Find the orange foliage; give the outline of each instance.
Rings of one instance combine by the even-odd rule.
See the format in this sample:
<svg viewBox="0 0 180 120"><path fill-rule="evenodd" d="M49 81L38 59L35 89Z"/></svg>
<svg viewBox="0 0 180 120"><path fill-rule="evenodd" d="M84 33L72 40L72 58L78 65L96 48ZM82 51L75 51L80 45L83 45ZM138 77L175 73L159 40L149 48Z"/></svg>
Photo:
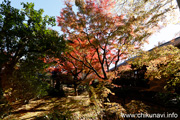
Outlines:
<svg viewBox="0 0 180 120"><path fill-rule="evenodd" d="M121 36L118 34L123 32L130 36L135 37L133 28L130 24L129 26L125 25L125 19L124 15L112 15L110 9L113 8L116 3L111 0L101 0L98 2L94 0L86 0L80 2L76 4L79 10L76 12L74 12L71 3L65 2L66 6L61 12L57 19L58 24L61 28L62 32L66 35L65 39L72 41L68 43L70 51L64 54L67 59L66 64L63 68L67 71L74 69L78 70L79 69L88 69L84 71L92 70L100 79L108 79L106 73L109 69L112 64L117 64L121 60L127 57L126 56L127 51L126 46L129 41L126 37Z"/></svg>

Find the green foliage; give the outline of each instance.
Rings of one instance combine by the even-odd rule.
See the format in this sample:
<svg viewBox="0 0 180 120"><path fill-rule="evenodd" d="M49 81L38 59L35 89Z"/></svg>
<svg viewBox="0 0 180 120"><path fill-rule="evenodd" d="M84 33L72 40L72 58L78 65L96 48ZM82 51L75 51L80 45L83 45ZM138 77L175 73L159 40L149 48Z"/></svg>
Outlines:
<svg viewBox="0 0 180 120"><path fill-rule="evenodd" d="M159 92L158 94L157 92L153 99L159 103L157 104L160 104L166 106L173 106L175 108L180 108L180 95L171 93L172 92L162 93Z"/></svg>
<svg viewBox="0 0 180 120"><path fill-rule="evenodd" d="M142 68L144 64L146 66L147 70L144 76L150 80L162 80L166 82L167 84L168 85L164 88L174 90L179 87L180 83L180 67L179 69L180 63L180 57L179 53L180 51L178 48L171 45L167 45L169 46L158 47L152 50L153 51L143 52L141 55L141 57L139 57L134 60L133 60L132 64L138 68Z"/></svg>
<svg viewBox="0 0 180 120"><path fill-rule="evenodd" d="M35 98L39 98L44 96L48 94L47 91L49 89L49 85L46 82L39 80L38 75L36 72L32 71L30 71L30 68L25 68L27 69L20 68L22 69L16 70L14 71L12 76L5 82L4 83L5 87L3 87L5 91L4 90L4 95L7 99L8 100L12 102L13 101L19 100L24 101L28 101L30 99Z"/></svg>
<svg viewBox="0 0 180 120"><path fill-rule="evenodd" d="M50 26L55 26L55 18L47 16L42 17L43 9L37 10L34 9L34 3L22 3L23 8L20 10L12 7L9 0L4 0L0 5L0 64L0 89L3 85L3 92L8 91L8 95L10 93L12 98L19 98L28 99L34 97L34 95L39 96L47 94L44 92L48 85L42 82L43 81L38 81L38 74L41 73L42 75L44 69L49 67L42 62L44 57L53 55L54 56L60 54L65 48L65 43L62 37L63 36L59 36L58 32L47 27Z"/></svg>
<svg viewBox="0 0 180 120"><path fill-rule="evenodd" d="M32 98L38 98L47 95L47 90L49 87L49 86L44 80L43 82L39 76L41 74L45 74L43 71L46 66L44 62L41 60L33 60L33 56L31 60L31 58L23 60L22 60L15 65L15 68L12 73L11 76L4 75L2 76L7 78L6 81L3 81L4 96L10 101L13 101L21 99L23 101L28 100Z"/></svg>
<svg viewBox="0 0 180 120"><path fill-rule="evenodd" d="M0 66L2 67L3 64L8 62L8 64L12 63L16 64L21 58L27 59L30 57L34 57L39 58L48 54L53 54L58 53L64 50L65 46L64 42L61 36L59 36L57 32L51 29L47 28L47 25L51 25L53 26L55 25L55 21L54 17L50 17L46 15L46 16L42 17L43 11L43 9L38 10L34 10L34 4L32 3L22 3L23 7L24 8L20 10L10 6L10 1L4 1L0 6L1 7L0 12L0 22L1 20L0 29L0 55L2 56L0 60Z"/></svg>

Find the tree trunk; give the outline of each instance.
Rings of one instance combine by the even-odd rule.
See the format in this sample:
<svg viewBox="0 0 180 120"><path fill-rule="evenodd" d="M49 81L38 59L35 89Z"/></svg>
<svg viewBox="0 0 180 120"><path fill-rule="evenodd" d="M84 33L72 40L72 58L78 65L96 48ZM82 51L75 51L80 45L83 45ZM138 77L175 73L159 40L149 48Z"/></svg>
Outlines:
<svg viewBox="0 0 180 120"><path fill-rule="evenodd" d="M4 98L3 93L3 92L5 88L5 86L6 88L9 83L8 82L8 77L12 76L14 70L13 67L14 69L14 64L4 64L6 65L2 65L0 69L0 100Z"/></svg>
<svg viewBox="0 0 180 120"><path fill-rule="evenodd" d="M55 88L58 92L58 96L62 97L66 95L65 94L59 79L56 79L56 83Z"/></svg>
<svg viewBox="0 0 180 120"><path fill-rule="evenodd" d="M180 10L180 0L177 0L177 3Z"/></svg>
<svg viewBox="0 0 180 120"><path fill-rule="evenodd" d="M74 85L75 96L78 96L77 85L75 82Z"/></svg>
<svg viewBox="0 0 180 120"><path fill-rule="evenodd" d="M1 82L2 82L1 78L2 74L1 76L1 69L0 72L0 103L3 97L3 91Z"/></svg>

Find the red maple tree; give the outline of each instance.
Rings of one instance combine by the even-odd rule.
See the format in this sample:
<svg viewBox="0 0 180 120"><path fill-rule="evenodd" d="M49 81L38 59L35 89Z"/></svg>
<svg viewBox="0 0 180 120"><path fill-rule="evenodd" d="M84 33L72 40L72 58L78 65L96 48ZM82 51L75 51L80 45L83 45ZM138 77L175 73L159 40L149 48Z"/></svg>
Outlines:
<svg viewBox="0 0 180 120"><path fill-rule="evenodd" d="M158 21L160 20L164 13L155 12L155 9L159 9L159 7L149 8L145 11L141 11L150 3L144 1L143 0L144 4L136 2L138 7L132 7L132 12L134 9L134 13L127 12L127 14L114 14L111 10L116 4L116 2L112 2L112 0L99 0L100 2L93 0L76 0L75 3L78 10L74 10L73 5L68 2L65 2L66 7L60 12L60 16L58 16L58 24L61 28L61 29L64 34L64 39L70 41L69 45L70 52L66 52L70 58L75 60L79 64L84 66L90 70L99 78L103 80L108 80L107 70L108 72L113 64L117 69L117 64L131 55L135 53L138 49L147 39L152 33L152 29L158 27Z"/></svg>
<svg viewBox="0 0 180 120"><path fill-rule="evenodd" d="M108 4L108 0L104 1L103 4L97 4L93 1L89 0L85 0L85 3L76 3L80 10L76 13L74 12L70 3L66 2L67 7L62 10L60 16L58 17L58 21L59 25L66 36L65 39L71 41L69 45L70 49L70 52L67 52L68 56L75 60L77 63L82 65L92 71L101 79L107 80L108 79L107 75L107 71L109 71L111 64L116 64L126 56L127 50L128 48L133 47L139 42L137 41L133 42L130 38L134 38L133 29L132 25L127 26L127 23L125 23L125 19L123 15L115 15L108 13L108 9L114 5L112 4ZM122 37L122 31L124 34Z"/></svg>

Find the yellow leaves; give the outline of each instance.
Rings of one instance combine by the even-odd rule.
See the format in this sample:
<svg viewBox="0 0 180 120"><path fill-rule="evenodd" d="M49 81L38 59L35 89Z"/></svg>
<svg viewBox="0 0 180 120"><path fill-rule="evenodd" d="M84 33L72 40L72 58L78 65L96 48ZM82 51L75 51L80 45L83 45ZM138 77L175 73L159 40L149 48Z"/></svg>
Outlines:
<svg viewBox="0 0 180 120"><path fill-rule="evenodd" d="M111 90L107 88L104 88L104 89L101 95L106 98L106 96L107 98L109 94L115 95L115 93L111 92Z"/></svg>
<svg viewBox="0 0 180 120"><path fill-rule="evenodd" d="M140 66L146 65L146 69L145 78L149 79L151 81L149 82L153 87L149 89L154 90L163 90L165 85L167 90L167 87L177 86L177 84L179 81L180 72L179 74L180 66L180 55L179 57L180 50L177 48L171 45L168 46L158 47L151 51L147 52L143 52L140 57L138 57L133 61L132 62L133 65L137 66L137 68L140 68Z"/></svg>
<svg viewBox="0 0 180 120"><path fill-rule="evenodd" d="M154 65L163 64L167 64L167 57L165 56L163 57L158 58L154 60L152 60L151 59L150 64Z"/></svg>

